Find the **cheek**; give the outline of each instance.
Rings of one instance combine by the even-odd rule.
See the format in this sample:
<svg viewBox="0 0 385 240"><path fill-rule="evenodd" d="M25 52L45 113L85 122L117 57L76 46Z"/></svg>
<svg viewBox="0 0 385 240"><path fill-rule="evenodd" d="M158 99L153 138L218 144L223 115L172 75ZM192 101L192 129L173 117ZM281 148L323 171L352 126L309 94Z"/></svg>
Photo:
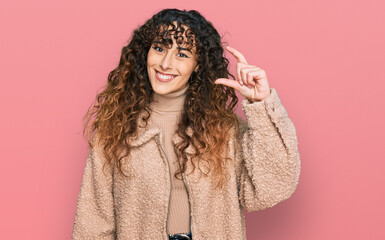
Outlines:
<svg viewBox="0 0 385 240"><path fill-rule="evenodd" d="M151 63L151 59L152 57L150 53L147 58L147 64L149 65Z"/></svg>
<svg viewBox="0 0 385 240"><path fill-rule="evenodd" d="M194 64L192 63L187 63L182 66L182 71L183 69L184 74L190 74L192 73L194 69L193 70Z"/></svg>
<svg viewBox="0 0 385 240"><path fill-rule="evenodd" d="M147 58L147 64L153 64L156 59L156 55L150 50L148 53Z"/></svg>

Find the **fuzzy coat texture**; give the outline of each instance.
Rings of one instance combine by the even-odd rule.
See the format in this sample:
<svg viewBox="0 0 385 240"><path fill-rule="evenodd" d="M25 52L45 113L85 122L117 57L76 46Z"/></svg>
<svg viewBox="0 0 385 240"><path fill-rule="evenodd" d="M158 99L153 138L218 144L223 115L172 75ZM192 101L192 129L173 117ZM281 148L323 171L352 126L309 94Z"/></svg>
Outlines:
<svg viewBox="0 0 385 240"><path fill-rule="evenodd" d="M226 153L232 158L228 166L231 177L222 190L212 190L210 180L195 169L194 173L183 175L189 197L192 236L194 240L246 240L246 231L243 210L250 212L269 208L291 197L298 185L301 165L297 139L296 130L274 88L270 88L271 94L261 101L252 103L247 99L242 100L242 108L245 113L246 122L238 116L241 126L240 138L236 140L233 130ZM115 167L105 167L105 176L102 170L104 159L101 146L97 145L90 150L85 167L78 197L72 235L72 239L91 239L168 240L166 229L171 179L168 162L160 143L161 130L149 123L146 128L138 128L139 133L137 138L132 138L132 150L124 171L128 178L124 178ZM181 139L176 133L172 139L175 145ZM189 147L186 152L193 153L194 149ZM187 162L187 174L192 165Z"/></svg>

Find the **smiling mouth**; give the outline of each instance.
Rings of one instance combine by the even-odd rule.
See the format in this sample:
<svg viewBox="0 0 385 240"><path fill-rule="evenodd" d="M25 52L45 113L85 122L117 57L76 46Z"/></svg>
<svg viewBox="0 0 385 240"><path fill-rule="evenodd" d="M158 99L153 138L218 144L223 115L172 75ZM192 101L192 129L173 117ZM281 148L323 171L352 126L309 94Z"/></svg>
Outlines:
<svg viewBox="0 0 385 240"><path fill-rule="evenodd" d="M155 69L156 74L156 78L157 76L158 80L163 81L169 81L176 77L178 75L164 74L162 73L156 70Z"/></svg>

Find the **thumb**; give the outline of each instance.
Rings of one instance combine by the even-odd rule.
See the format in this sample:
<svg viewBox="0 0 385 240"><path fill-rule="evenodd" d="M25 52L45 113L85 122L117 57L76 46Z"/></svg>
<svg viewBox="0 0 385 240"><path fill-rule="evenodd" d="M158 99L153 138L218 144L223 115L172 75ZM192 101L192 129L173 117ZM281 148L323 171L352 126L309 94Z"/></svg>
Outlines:
<svg viewBox="0 0 385 240"><path fill-rule="evenodd" d="M239 90L240 85L238 81L228 79L224 78L219 78L213 82L216 84L222 84L226 86L231 87L237 90Z"/></svg>

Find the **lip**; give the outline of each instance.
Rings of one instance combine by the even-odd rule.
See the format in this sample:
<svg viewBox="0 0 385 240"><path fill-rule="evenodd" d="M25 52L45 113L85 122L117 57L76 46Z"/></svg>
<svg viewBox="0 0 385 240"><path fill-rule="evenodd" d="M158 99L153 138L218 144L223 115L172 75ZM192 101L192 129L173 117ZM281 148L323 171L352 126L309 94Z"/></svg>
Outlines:
<svg viewBox="0 0 385 240"><path fill-rule="evenodd" d="M177 75L167 74L161 72L157 70L155 70L155 75L158 80L162 82L168 82L174 79ZM157 72L158 72L164 75L174 76L173 78L169 79L163 79L158 76Z"/></svg>

